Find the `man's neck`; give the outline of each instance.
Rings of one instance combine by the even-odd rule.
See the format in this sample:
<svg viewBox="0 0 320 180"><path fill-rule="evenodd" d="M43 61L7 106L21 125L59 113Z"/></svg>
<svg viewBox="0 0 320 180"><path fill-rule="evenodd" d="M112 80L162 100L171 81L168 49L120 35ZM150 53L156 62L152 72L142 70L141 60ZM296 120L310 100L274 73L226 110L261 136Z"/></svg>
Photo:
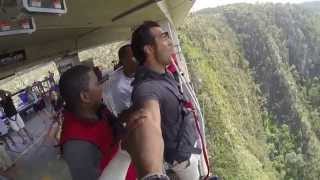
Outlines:
<svg viewBox="0 0 320 180"><path fill-rule="evenodd" d="M95 111L91 111L91 110L87 108L82 108L84 109L79 109L79 110L75 112L76 116L82 119L88 120L91 121L95 121L99 119L99 118L96 112Z"/></svg>
<svg viewBox="0 0 320 180"><path fill-rule="evenodd" d="M160 73L158 74L162 74L166 72L166 66L158 63L157 62L154 58L154 60L146 60L146 63L145 61L144 66L155 72Z"/></svg>
<svg viewBox="0 0 320 180"><path fill-rule="evenodd" d="M130 78L134 77L134 72L130 71L129 69L123 68L123 72L126 77Z"/></svg>

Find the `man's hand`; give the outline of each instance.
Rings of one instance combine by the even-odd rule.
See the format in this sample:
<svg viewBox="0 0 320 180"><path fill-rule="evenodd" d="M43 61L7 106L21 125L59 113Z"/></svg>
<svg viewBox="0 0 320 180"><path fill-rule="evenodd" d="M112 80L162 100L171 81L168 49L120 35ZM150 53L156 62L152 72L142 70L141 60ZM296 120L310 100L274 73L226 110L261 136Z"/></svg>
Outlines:
<svg viewBox="0 0 320 180"><path fill-rule="evenodd" d="M146 112L144 109L134 110L132 107L128 109L121 112L119 115L118 119L122 125L124 129L118 138L124 141L127 139L128 135L138 127L142 125L146 118L147 117ZM125 145L122 146L125 147L127 146ZM127 148L123 148L125 149Z"/></svg>
<svg viewBox="0 0 320 180"><path fill-rule="evenodd" d="M126 130L126 134L128 134L143 123L144 122L146 117L147 117L146 113L144 109L134 110L132 109L134 108L129 108L129 109L122 111L119 115L119 120L122 124Z"/></svg>

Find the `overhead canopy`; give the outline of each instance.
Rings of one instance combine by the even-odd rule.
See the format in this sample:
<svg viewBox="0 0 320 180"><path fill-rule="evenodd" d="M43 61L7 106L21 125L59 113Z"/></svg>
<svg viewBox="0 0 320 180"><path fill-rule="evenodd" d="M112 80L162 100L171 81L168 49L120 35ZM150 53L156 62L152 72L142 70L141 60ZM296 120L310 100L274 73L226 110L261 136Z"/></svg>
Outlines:
<svg viewBox="0 0 320 180"><path fill-rule="evenodd" d="M193 4L195 0L95 0L91 1L87 0L66 0L67 13L61 15L45 13L29 13L25 10L20 10L26 14L32 16L36 25L36 31L31 34L24 34L5 36L0 36L0 58L1 55L17 51L24 50L26 58L25 60L15 64L3 66L0 65L0 78L8 75L22 68L39 64L51 58L65 55L69 53L75 52L105 43L129 39L132 29L145 20L163 21L168 20L177 25L183 21ZM0 19L3 14L5 12L0 12Z"/></svg>

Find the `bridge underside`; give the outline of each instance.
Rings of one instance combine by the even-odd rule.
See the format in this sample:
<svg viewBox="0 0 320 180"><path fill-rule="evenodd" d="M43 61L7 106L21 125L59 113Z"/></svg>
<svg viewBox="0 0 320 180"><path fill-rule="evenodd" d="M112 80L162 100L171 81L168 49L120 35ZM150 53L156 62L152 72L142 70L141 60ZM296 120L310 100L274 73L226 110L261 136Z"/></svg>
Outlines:
<svg viewBox="0 0 320 180"><path fill-rule="evenodd" d="M172 22L175 26L184 19L190 9L194 1L190 0L132 0L128 1L110 0L94 0L96 1L80 0L74 1L66 0L67 13L61 15L46 13L32 13L25 10L18 10L14 4L2 7L6 10L6 13L1 13L0 18L13 18L21 16L22 13L33 18L36 26L36 31L30 34L25 34L4 36L0 36L0 57L15 52L24 52L25 58L19 62L0 66L0 79L10 75L22 69L49 61L56 57L61 57L85 49L102 44L123 40L128 40L133 28L145 20L166 21Z"/></svg>

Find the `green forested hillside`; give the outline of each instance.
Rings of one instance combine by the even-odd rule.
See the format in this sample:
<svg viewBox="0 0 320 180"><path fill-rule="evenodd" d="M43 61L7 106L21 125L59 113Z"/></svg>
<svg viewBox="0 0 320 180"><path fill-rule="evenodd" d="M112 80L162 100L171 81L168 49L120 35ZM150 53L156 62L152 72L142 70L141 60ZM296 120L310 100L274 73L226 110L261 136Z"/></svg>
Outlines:
<svg viewBox="0 0 320 180"><path fill-rule="evenodd" d="M320 80L320 17L317 12L306 7L306 5L278 5L268 4L260 5L238 4L211 9L206 9L189 16L184 24L179 30L179 36L183 51L186 57L199 98L203 107L207 125L207 137L213 170L219 175L227 179L298 179L320 179Z"/></svg>

